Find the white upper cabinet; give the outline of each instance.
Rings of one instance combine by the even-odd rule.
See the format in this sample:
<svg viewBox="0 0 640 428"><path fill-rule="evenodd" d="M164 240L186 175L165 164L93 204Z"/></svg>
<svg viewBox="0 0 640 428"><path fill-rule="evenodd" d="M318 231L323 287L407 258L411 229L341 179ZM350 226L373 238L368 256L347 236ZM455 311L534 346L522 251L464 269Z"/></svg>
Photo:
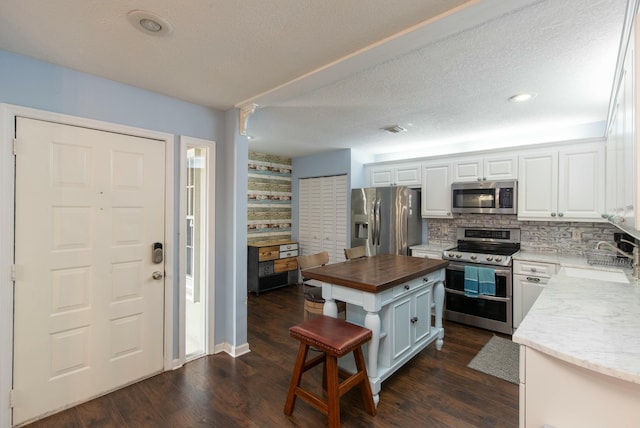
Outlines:
<svg viewBox="0 0 640 428"><path fill-rule="evenodd" d="M487 181L510 180L514 180L518 178L518 157L515 153L510 155L500 156L490 156L484 157L483 162L484 170L483 175L483 179Z"/></svg>
<svg viewBox="0 0 640 428"><path fill-rule="evenodd" d="M599 142L576 144L557 149L534 150L521 153L519 159L518 220L594 221L603 221L602 214L604 207L604 182L605 165L604 144Z"/></svg>
<svg viewBox="0 0 640 428"><path fill-rule="evenodd" d="M421 185L421 164L418 162L413 162L409 163L397 163L371 166L367 167L369 185L373 187L398 186L402 186L417 187Z"/></svg>
<svg viewBox="0 0 640 428"><path fill-rule="evenodd" d="M518 218L551 219L551 213L557 214L558 168L558 156L557 152L551 152L542 151L520 156L519 163L518 204Z"/></svg>
<svg viewBox="0 0 640 428"><path fill-rule="evenodd" d="M637 217L639 213L635 206L638 200L637 157L634 95L635 73L636 69L634 49L635 41L631 38L629 45L616 95L611 121L609 125L606 147L607 161L607 171L606 184L607 188L605 217L614 224L626 229L637 230L639 223Z"/></svg>
<svg viewBox="0 0 640 428"><path fill-rule="evenodd" d="M484 181L491 181L517 179L518 174L517 171L518 165L517 158L517 154L508 154L504 155L480 156L455 158L452 159L453 171L453 182Z"/></svg>
<svg viewBox="0 0 640 428"><path fill-rule="evenodd" d="M473 158L455 158L452 160L453 176L453 182L470 181L482 181L482 159L478 156Z"/></svg>
<svg viewBox="0 0 640 428"><path fill-rule="evenodd" d="M452 218L451 207L451 198L452 168L451 163L443 160L432 162L424 162L422 170L422 184L421 199L422 209L421 211L422 217L437 218Z"/></svg>

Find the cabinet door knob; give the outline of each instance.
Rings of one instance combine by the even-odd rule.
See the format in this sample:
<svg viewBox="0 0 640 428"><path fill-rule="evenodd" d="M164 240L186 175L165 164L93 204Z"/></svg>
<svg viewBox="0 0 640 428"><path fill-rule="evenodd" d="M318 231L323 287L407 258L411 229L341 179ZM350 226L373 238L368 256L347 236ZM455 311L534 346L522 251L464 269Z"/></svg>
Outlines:
<svg viewBox="0 0 640 428"><path fill-rule="evenodd" d="M551 217L555 217L556 215L555 211L554 213L553 211L551 214Z"/></svg>
<svg viewBox="0 0 640 428"><path fill-rule="evenodd" d="M558 215L559 217L563 217L564 215L561 211Z"/></svg>
<svg viewBox="0 0 640 428"><path fill-rule="evenodd" d="M409 290L410 288L411 287L407 284L405 284L404 287L405 290Z"/></svg>
<svg viewBox="0 0 640 428"><path fill-rule="evenodd" d="M412 324L416 323L418 321L418 317L412 317L410 321L411 321Z"/></svg>

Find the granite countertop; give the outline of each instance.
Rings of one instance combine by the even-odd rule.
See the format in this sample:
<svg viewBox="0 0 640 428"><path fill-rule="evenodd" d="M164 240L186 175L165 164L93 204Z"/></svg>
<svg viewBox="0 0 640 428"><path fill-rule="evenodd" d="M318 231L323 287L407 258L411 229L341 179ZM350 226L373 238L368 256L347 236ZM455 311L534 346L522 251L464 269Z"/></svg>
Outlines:
<svg viewBox="0 0 640 428"><path fill-rule="evenodd" d="M453 248L457 245L454 243L436 243L434 244L424 244L412 246L410 248L411 250L426 251L442 251Z"/></svg>
<svg viewBox="0 0 640 428"><path fill-rule="evenodd" d="M564 267L587 267L589 266L584 256L557 253L541 252L521 250L512 256L512 260L523 260L537 262L558 264Z"/></svg>
<svg viewBox="0 0 640 428"><path fill-rule="evenodd" d="M567 276L563 267L557 275L553 276L513 336L513 341L532 348L573 364L616 378L635 383L640 385L640 284L631 278L629 284L571 277ZM580 266L587 267L586 260ZM629 278L631 274L625 271ZM566 267L570 265L560 263Z"/></svg>

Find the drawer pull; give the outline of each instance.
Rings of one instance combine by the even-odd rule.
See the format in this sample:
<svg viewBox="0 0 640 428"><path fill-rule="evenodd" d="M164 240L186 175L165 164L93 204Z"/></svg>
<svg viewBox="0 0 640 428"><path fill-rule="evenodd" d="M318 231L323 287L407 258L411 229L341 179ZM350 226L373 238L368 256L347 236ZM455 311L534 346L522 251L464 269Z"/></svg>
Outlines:
<svg viewBox="0 0 640 428"><path fill-rule="evenodd" d="M526 277L527 281L531 282L538 283L540 282L540 278L534 277Z"/></svg>

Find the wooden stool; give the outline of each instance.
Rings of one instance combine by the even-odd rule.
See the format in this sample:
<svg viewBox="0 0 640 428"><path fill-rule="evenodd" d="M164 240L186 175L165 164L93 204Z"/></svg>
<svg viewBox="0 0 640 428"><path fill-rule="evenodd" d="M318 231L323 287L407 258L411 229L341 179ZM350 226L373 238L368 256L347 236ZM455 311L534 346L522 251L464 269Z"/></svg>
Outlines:
<svg viewBox="0 0 640 428"><path fill-rule="evenodd" d="M370 330L337 318L321 315L304 322L289 329L290 336L301 341L284 409L286 415L292 414L297 396L328 415L329 427L340 427L340 397L354 387L360 385L365 409L370 415L375 415L376 411L367 374L363 352L361 346L371 339L372 334ZM323 362L323 385L326 381L327 402L315 394L300 387L302 373ZM357 372L352 375L338 368L337 359L349 353L353 351ZM308 352L310 345L319 350L323 353L306 362ZM343 382L339 384L339 377L345 378Z"/></svg>

